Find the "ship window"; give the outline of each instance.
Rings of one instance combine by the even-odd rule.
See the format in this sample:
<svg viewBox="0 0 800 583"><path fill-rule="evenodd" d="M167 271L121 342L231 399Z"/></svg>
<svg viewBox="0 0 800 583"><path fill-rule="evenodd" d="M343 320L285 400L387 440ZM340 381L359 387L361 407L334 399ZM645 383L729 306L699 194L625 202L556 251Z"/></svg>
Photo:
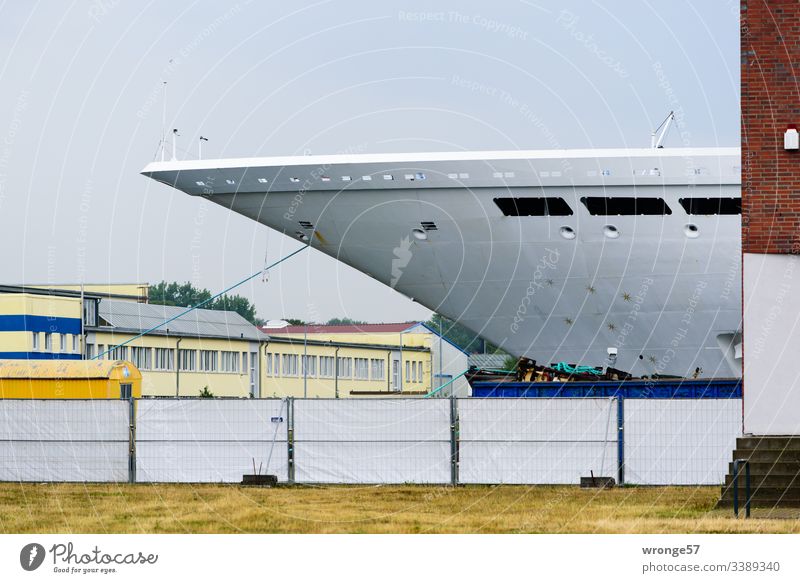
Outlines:
<svg viewBox="0 0 800 583"><path fill-rule="evenodd" d="M514 198L510 197L508 198L497 198L493 199L505 216L569 216L573 214L573 211L563 198L557 197L522 197Z"/></svg>
<svg viewBox="0 0 800 583"><path fill-rule="evenodd" d="M297 177L290 177L290 181L293 183L299 183L300 181L301 180Z"/></svg>
<svg viewBox="0 0 800 583"><path fill-rule="evenodd" d="M332 179L328 176L322 176L321 178L322 182L330 182L331 180Z"/></svg>
<svg viewBox="0 0 800 583"><path fill-rule="evenodd" d="M351 181L351 177L349 175L345 175L341 177L342 182L343 181Z"/></svg>
<svg viewBox="0 0 800 583"><path fill-rule="evenodd" d="M393 176L390 174L384 174L383 177L384 180L389 181L393 180Z"/></svg>
<svg viewBox="0 0 800 583"><path fill-rule="evenodd" d="M235 181L231 179L226 179L226 184L231 185L235 184Z"/></svg>
<svg viewBox="0 0 800 583"><path fill-rule="evenodd" d="M469 174L467 173L459 173L458 176L459 179L467 179L469 178Z"/></svg>
<svg viewBox="0 0 800 583"><path fill-rule="evenodd" d="M263 184L268 183L268 179L266 178L257 178L258 182Z"/></svg>
<svg viewBox="0 0 800 583"><path fill-rule="evenodd" d="M365 175L363 176L362 177L362 181L370 181L372 180L372 176L370 175Z"/></svg>
<svg viewBox="0 0 800 583"><path fill-rule="evenodd" d="M599 215L603 216L614 215L671 215L671 210L662 198L650 197L583 197L580 199L591 215Z"/></svg>
<svg viewBox="0 0 800 583"><path fill-rule="evenodd" d="M696 198L682 198L678 200L683 207L688 215L734 215L741 214L741 198L736 197L722 198Z"/></svg>
<svg viewBox="0 0 800 583"><path fill-rule="evenodd" d="M447 175L449 179L458 179L458 174L456 173L448 173Z"/></svg>

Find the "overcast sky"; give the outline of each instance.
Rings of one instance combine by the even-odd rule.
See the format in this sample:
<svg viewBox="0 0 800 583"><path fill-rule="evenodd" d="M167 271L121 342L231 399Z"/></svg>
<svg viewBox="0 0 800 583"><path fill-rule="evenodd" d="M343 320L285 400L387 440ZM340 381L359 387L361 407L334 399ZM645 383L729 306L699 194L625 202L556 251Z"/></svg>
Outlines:
<svg viewBox="0 0 800 583"><path fill-rule="evenodd" d="M285 2L52 1L3 3L0 7L0 232L4 248L2 278L5 283L192 281L215 292L263 268L265 255L275 261L298 244L246 218L141 177L138 172L155 156L162 127L162 81L167 81L167 126L180 128L178 158L196 158L198 137L205 135L203 158L335 153L343 151L380 152L649 146L649 133L673 108L679 112L682 134L671 132L667 145L734 146L739 144L739 64L738 1L617 1L371 2L355 1ZM428 317L430 312L381 284L312 250L238 290L255 301L264 318L296 317L319 321L341 315L368 321L397 321Z"/></svg>

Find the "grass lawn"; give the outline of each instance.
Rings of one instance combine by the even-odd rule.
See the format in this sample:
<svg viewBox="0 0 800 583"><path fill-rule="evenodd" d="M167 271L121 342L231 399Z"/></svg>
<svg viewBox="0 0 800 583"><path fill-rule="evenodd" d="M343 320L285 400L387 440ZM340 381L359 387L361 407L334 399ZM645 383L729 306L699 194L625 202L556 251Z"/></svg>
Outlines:
<svg viewBox="0 0 800 583"><path fill-rule="evenodd" d="M460 486L456 488L432 486L287 486L270 489L241 487L236 485L23 484L7 483L0 485L0 531L6 533L452 533L643 533L800 532L800 519L796 513L784 513L784 518L733 519L731 511L714 509L720 490L716 487L667 487L625 488L603 491L582 490L571 486Z"/></svg>

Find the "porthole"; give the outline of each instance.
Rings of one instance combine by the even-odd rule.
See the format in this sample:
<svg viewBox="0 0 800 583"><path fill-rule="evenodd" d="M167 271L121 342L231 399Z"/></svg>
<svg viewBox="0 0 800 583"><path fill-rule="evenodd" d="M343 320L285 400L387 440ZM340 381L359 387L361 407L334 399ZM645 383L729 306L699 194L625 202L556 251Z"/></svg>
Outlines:
<svg viewBox="0 0 800 583"><path fill-rule="evenodd" d="M687 238L695 238L699 237L699 229L697 225L689 223L684 226L684 232Z"/></svg>
<svg viewBox="0 0 800 583"><path fill-rule="evenodd" d="M568 226L562 226L560 229L560 234L564 239L571 240L576 238L576 234L573 228Z"/></svg>
<svg viewBox="0 0 800 583"><path fill-rule="evenodd" d="M615 226L611 225L607 225L603 228L603 232L606 237L614 239L619 238L620 234L618 230Z"/></svg>
<svg viewBox="0 0 800 583"><path fill-rule="evenodd" d="M420 240L425 240L429 237L428 236L425 230L420 228L414 228L413 230L412 228L412 233L415 239Z"/></svg>

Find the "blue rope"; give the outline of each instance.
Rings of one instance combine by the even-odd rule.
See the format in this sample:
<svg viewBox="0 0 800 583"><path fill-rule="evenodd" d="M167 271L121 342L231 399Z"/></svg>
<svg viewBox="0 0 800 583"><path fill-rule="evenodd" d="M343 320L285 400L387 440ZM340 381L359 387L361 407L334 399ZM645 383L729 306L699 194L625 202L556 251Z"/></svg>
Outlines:
<svg viewBox="0 0 800 583"><path fill-rule="evenodd" d="M148 334L169 323L193 311L214 300L260 275L308 248L309 243L282 258L274 263L251 275L211 297L198 303L197 305L188 307L187 309L178 314L119 344L109 348L105 351L93 357L92 360L97 359Z"/></svg>

